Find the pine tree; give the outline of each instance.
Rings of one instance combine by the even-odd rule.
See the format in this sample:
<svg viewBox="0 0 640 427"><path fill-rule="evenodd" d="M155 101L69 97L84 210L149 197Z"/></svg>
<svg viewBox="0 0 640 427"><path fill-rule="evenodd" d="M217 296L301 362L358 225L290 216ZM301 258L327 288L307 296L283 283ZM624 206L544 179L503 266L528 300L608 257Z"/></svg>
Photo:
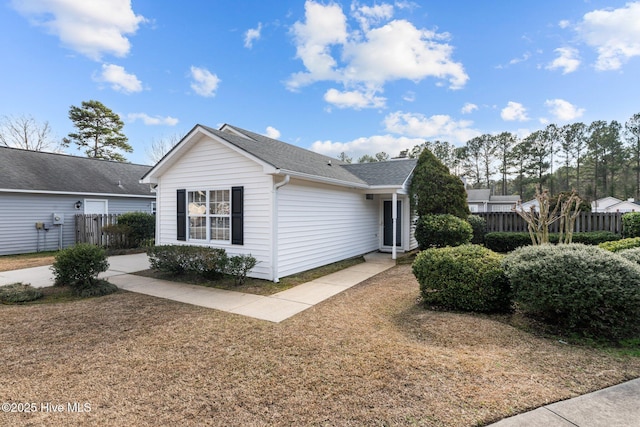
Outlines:
<svg viewBox="0 0 640 427"><path fill-rule="evenodd" d="M133 148L127 143L128 139L122 132L124 124L118 115L97 100L83 101L81 107L71 106L69 112L69 117L78 133L70 133L67 138L63 138L63 144L66 148L72 143L76 144L79 149L84 149L87 156L89 157L126 162L126 158L117 151L133 152Z"/></svg>

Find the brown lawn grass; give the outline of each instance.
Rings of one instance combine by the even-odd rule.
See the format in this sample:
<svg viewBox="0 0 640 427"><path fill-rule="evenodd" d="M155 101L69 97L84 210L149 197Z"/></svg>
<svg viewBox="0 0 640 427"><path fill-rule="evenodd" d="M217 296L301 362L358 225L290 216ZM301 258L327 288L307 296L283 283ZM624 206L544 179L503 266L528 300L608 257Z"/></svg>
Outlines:
<svg viewBox="0 0 640 427"><path fill-rule="evenodd" d="M281 323L277 324L123 291L105 297L55 304L0 307L2 362L0 366L0 391L3 401L43 403L89 402L91 413L0 413L0 425L176 425L265 426L270 425L361 426L366 425L467 426L482 425L538 406L585 393L640 376L640 359L596 349L562 344L555 340L537 337L486 316L427 311L417 306L418 286L408 265L402 264Z"/></svg>
<svg viewBox="0 0 640 427"><path fill-rule="evenodd" d="M43 252L39 253L35 253L15 255L10 255L0 256L0 272L20 269L34 267L50 265L55 261L55 254L58 252Z"/></svg>

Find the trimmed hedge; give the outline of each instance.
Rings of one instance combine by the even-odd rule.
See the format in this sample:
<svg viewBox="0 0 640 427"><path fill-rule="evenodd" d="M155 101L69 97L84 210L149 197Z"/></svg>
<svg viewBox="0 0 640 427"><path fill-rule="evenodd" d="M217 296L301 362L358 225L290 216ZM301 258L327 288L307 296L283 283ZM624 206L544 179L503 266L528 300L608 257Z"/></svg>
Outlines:
<svg viewBox="0 0 640 427"><path fill-rule="evenodd" d="M601 248L612 252L616 252L637 247L640 247L640 237L635 237L633 238L627 238L616 241L604 242L598 245Z"/></svg>
<svg viewBox="0 0 640 427"><path fill-rule="evenodd" d="M202 276L206 278L214 278L224 272L226 267L227 257L225 249L198 246L182 245L162 245L148 248L147 253L152 268L175 275L186 274L193 274Z"/></svg>
<svg viewBox="0 0 640 427"><path fill-rule="evenodd" d="M136 247L147 246L152 243L155 235L155 224L156 218L153 214L142 212L130 212L119 215L117 221L118 225L129 227L127 236L131 247Z"/></svg>
<svg viewBox="0 0 640 427"><path fill-rule="evenodd" d="M456 310L484 312L501 312L508 311L511 305L510 294L510 285L501 267L502 256L490 250L478 245L464 245L456 247L436 248L427 249L419 253L411 267L420 285L421 294L425 304Z"/></svg>
<svg viewBox="0 0 640 427"><path fill-rule="evenodd" d="M469 243L473 235L473 230L470 223L451 214L428 214L420 217L417 223L415 233L415 237L421 250L432 247L456 246Z"/></svg>
<svg viewBox="0 0 640 427"><path fill-rule="evenodd" d="M502 264L512 286L514 302L524 313L540 319L566 333L575 333L594 338L617 340L636 336L640 331L640 265L631 262L618 255L597 247L580 244L548 245L521 247L505 257Z"/></svg>
<svg viewBox="0 0 640 427"><path fill-rule="evenodd" d="M492 232L485 235L485 246L490 249L497 252L504 253L511 252L519 247L532 245L531 239L529 233L523 232ZM598 232L589 232L573 233L573 243L581 243L591 245L598 245L605 242L620 240L621 236L611 232L600 231ZM559 236L557 233L550 233L549 236L550 243L558 244Z"/></svg>
<svg viewBox="0 0 640 427"><path fill-rule="evenodd" d="M251 255L236 255L229 257L224 249L207 247L183 245L162 245L148 248L147 253L152 269L160 270L173 275L193 275L202 277L209 280L218 278L223 274L232 275L237 286L243 284L249 271L257 265L258 261Z"/></svg>

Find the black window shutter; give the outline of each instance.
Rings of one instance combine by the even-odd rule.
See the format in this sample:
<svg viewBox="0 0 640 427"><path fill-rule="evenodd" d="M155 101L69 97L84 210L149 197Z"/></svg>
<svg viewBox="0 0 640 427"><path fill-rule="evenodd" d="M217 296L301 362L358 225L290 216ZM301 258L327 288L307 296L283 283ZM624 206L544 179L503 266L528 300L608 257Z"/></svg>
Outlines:
<svg viewBox="0 0 640 427"><path fill-rule="evenodd" d="M244 187L232 187L231 196L231 216L232 244L243 245L243 236L244 232L243 227L243 195Z"/></svg>
<svg viewBox="0 0 640 427"><path fill-rule="evenodd" d="M177 240L186 241L186 189L178 189L177 192Z"/></svg>

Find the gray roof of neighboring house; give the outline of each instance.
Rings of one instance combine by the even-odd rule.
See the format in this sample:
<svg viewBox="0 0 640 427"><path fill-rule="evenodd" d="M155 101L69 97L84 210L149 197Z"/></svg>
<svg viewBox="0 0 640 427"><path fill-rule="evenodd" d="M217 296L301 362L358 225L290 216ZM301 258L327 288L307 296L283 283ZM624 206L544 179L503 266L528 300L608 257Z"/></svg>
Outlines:
<svg viewBox="0 0 640 427"><path fill-rule="evenodd" d="M129 196L153 196L148 185L139 183L140 178L150 170L150 166L80 157L54 153L41 152L5 147L0 147L0 190L14 190L40 192L84 193L96 193Z"/></svg>
<svg viewBox="0 0 640 427"><path fill-rule="evenodd" d="M518 195L491 195L491 189L467 189L467 201L470 203L488 202L489 203L515 203L521 199Z"/></svg>
<svg viewBox="0 0 640 427"><path fill-rule="evenodd" d="M304 174L315 177L324 178L362 185L402 185L410 175L415 165L416 161L412 159L360 164L349 164L324 155L227 124L223 128L231 129L243 135L243 137L227 131L223 131L200 125L209 132L278 169Z"/></svg>

